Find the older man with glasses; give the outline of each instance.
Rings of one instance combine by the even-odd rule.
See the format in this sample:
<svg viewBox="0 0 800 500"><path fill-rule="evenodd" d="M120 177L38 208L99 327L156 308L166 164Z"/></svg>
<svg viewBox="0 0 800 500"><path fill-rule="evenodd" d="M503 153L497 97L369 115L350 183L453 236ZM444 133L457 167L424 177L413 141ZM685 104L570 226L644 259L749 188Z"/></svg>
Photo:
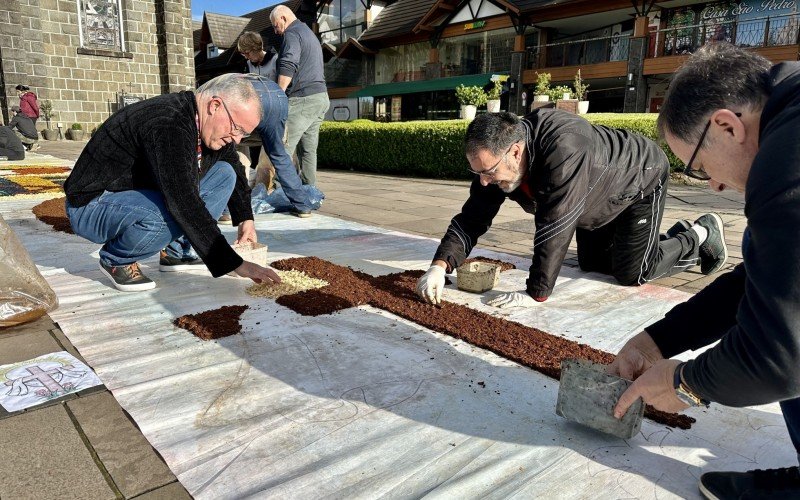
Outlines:
<svg viewBox="0 0 800 500"><path fill-rule="evenodd" d="M259 98L245 75L229 74L212 79L195 92L187 91L159 96L122 108L109 118L87 144L65 184L67 214L75 234L102 245L99 253L101 270L120 291L152 290L157 284L141 272L138 261L159 253L159 270L168 272L197 269L205 265L215 278L232 272L257 282L281 280L273 270L245 261L232 249L215 222L227 204L238 229L237 242L257 242L250 200L250 191L244 169L234 147L257 126L261 118Z"/></svg>
<svg viewBox="0 0 800 500"><path fill-rule="evenodd" d="M691 406L718 404L739 407L779 402L793 450L800 457L800 243L800 62L786 62L775 65L752 51L717 42L699 49L673 77L658 120L658 128L676 155L687 160L686 174L706 180L715 192L730 188L744 193L747 224L742 241L743 263L721 276L682 305L676 306L662 319L628 341L608 370L635 381L617 404L616 414L621 416L638 397L660 410L675 412ZM712 460L700 478L700 491L708 499L759 498L800 499L800 470L793 456L788 467L737 472L716 471ZM712 346L689 361L683 362L670 357ZM786 451L771 447L763 452L781 457Z"/></svg>
<svg viewBox="0 0 800 500"><path fill-rule="evenodd" d="M426 301L437 304L441 299L446 273L461 265L485 232L507 198L517 202L525 211L534 215L535 232L531 267L525 290L500 294L488 303L498 307L532 306L550 297L573 235L577 237L579 266L584 270L610 274L622 285L638 285L684 271L699 263L704 274L716 272L725 264L727 257L721 218L715 214L706 214L692 224L681 220L662 237L659 230L665 205L669 165L666 155L654 141L627 131L592 125L582 117L562 111L540 109L521 119L510 113L485 114L475 119L468 127L465 140L467 160L475 177L462 212L454 217L435 254L430 268L417 282L417 292Z"/></svg>

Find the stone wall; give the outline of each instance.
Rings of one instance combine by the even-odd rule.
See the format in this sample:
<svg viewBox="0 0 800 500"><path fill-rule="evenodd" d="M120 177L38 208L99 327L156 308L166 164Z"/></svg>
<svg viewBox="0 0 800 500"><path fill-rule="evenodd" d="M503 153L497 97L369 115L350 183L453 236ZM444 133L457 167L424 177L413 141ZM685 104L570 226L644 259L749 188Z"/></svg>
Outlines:
<svg viewBox="0 0 800 500"><path fill-rule="evenodd" d="M0 38L3 84L6 100L0 103L6 120L8 108L18 103L14 86L19 83L28 84L41 101L51 99L55 113L52 128L60 121L67 129L73 123L80 123L88 130L102 122L117 109L118 95L123 92L147 98L164 93L195 88L190 0L123 0L123 31L125 42L125 51L98 50L80 45L77 0L4 0L0 5ZM45 128L44 120L40 119L37 126Z"/></svg>

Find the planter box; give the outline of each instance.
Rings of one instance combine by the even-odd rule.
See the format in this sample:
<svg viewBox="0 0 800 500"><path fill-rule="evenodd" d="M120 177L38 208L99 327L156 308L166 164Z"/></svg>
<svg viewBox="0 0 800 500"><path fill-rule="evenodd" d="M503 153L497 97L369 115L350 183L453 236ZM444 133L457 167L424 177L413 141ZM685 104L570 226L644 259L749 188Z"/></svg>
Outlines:
<svg viewBox="0 0 800 500"><path fill-rule="evenodd" d="M457 287L461 290L476 293L481 293L490 290L499 283L500 267L499 265L483 262L471 262L471 263L463 265L457 269Z"/></svg>
<svg viewBox="0 0 800 500"><path fill-rule="evenodd" d="M74 129L70 129L69 131L68 129L69 139L79 141L84 139L85 131L83 130Z"/></svg>
<svg viewBox="0 0 800 500"><path fill-rule="evenodd" d="M43 131L42 129L42 134L45 139L50 141L54 141L58 139L58 131L56 130L48 129L44 129Z"/></svg>

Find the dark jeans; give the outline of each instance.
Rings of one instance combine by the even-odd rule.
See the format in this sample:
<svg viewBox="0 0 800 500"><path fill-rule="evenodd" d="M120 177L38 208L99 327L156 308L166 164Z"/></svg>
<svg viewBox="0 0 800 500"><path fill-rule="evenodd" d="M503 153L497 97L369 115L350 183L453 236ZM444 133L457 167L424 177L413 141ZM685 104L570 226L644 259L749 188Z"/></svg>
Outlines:
<svg viewBox="0 0 800 500"><path fill-rule="evenodd" d="M259 134L266 152L275 169L277 179L287 197L297 210L303 212L311 210L306 194L302 187L302 181L288 151L283 141L288 113L288 99L282 89L274 81L253 74L247 75L261 100L263 115L261 121L253 133ZM254 165L258 162L258 155L250 158Z"/></svg>
<svg viewBox="0 0 800 500"><path fill-rule="evenodd" d="M640 285L653 280L682 272L698 263L699 247L697 235L694 231L684 231L672 238L659 234L666 198L666 177L663 177L654 192L628 207L610 223L592 231L578 228L576 232L579 265L582 270L598 272L611 275L622 285Z"/></svg>

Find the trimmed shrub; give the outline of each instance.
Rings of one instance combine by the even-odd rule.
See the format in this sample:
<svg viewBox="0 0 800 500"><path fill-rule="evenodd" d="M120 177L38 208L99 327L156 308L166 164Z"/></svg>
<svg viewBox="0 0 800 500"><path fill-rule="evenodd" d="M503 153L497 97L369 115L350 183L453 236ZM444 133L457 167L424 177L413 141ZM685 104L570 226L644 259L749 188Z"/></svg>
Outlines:
<svg viewBox="0 0 800 500"><path fill-rule="evenodd" d="M323 122L320 132L318 151L318 165L323 168L345 169L365 172L433 178L468 179L473 175L467 171L469 165L465 157L463 141L468 123L462 120L381 123L368 120L356 120L351 122ZM592 124L625 129L657 140L656 125L657 114L609 114L583 114ZM674 156L665 143L661 143L673 170L684 168L683 164Z"/></svg>

